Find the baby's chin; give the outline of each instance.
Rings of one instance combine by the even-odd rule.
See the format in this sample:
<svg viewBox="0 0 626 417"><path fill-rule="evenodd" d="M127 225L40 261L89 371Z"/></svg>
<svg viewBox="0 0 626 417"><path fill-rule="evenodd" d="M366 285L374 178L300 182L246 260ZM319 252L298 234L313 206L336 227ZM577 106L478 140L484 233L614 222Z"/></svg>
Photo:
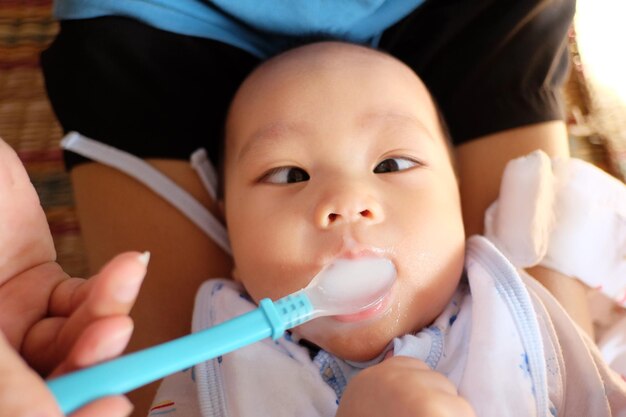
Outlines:
<svg viewBox="0 0 626 417"><path fill-rule="evenodd" d="M369 328L366 326L359 327L355 325L347 324L343 324L337 327L333 326L332 330L323 325L322 318L294 329L294 334L301 338L305 339L324 350L342 359L351 361L360 362L369 361L379 356L386 348L395 336L375 328Z"/></svg>
<svg viewBox="0 0 626 417"><path fill-rule="evenodd" d="M380 355L385 351L391 340L380 343L375 343L367 345L355 346L332 346L327 349L324 349L335 356L347 361L358 362L367 362L381 356Z"/></svg>

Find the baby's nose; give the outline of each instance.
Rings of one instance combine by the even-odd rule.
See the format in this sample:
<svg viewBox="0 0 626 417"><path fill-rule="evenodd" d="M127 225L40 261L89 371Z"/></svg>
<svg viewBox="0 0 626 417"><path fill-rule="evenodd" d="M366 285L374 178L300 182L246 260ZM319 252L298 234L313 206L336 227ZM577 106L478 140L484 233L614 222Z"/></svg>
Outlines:
<svg viewBox="0 0 626 417"><path fill-rule="evenodd" d="M319 204L315 214L317 225L323 228L327 228L342 224L362 222L369 224L376 224L383 220L384 216L382 208L375 198L365 195L361 195L355 192L351 192L344 194L338 194L324 201Z"/></svg>

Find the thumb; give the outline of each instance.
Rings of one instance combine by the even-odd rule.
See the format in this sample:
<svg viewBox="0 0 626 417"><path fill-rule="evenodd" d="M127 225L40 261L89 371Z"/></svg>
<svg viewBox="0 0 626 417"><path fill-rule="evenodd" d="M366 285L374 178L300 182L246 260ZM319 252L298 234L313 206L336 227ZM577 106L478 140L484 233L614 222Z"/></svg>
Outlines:
<svg viewBox="0 0 626 417"><path fill-rule="evenodd" d="M54 398L39 375L31 369L11 346L0 331L0 405L0 417L61 417L62 414Z"/></svg>

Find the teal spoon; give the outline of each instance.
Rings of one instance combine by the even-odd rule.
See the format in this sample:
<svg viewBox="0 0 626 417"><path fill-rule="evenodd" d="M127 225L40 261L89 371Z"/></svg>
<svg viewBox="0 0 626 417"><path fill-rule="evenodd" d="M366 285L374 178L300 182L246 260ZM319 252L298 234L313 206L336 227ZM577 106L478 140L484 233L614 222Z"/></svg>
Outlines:
<svg viewBox="0 0 626 417"><path fill-rule="evenodd" d="M358 313L375 305L388 293L395 281L396 271L391 261L383 258L364 258L355 260L339 259L322 270L314 277L307 287L274 302L269 299L261 300L258 308L208 329L87 368L49 380L47 384L64 413L68 414L94 400L108 396L123 394L161 378L199 363L219 356L269 337L275 340L281 337L285 331L318 317Z"/></svg>

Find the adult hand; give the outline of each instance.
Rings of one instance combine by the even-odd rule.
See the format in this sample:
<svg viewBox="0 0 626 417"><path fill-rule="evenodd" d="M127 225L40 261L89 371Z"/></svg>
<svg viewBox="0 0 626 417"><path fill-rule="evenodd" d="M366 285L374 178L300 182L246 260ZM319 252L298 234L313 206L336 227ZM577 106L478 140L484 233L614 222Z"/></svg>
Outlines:
<svg viewBox="0 0 626 417"><path fill-rule="evenodd" d="M388 359L379 364L366 369L361 372L349 382L340 402L336 417L345 417L356 416L362 417L387 415L399 417L476 417L468 402L458 395L454 386L445 376L432 370L421 361L407 357L396 356Z"/></svg>
<svg viewBox="0 0 626 417"><path fill-rule="evenodd" d="M132 322L128 316L146 271L147 256L132 252L119 255L90 280L69 277L55 261L55 251L46 219L35 192L21 163L11 148L0 139L0 312L0 333L3 333L0 351L0 397L4 400L0 416L23 415L16 412L24 409L34 414L55 415L52 398L38 375L54 375L85 366L119 355L125 347L132 331ZM122 398L102 400L112 402L107 413L121 416L129 411L129 404ZM89 405L90 415L95 415L103 403L99 402ZM41 396L42 402L38 403L31 393Z"/></svg>
<svg viewBox="0 0 626 417"><path fill-rule="evenodd" d="M14 350L0 332L0 402L3 406L0 410L0 417L61 417L62 415L55 400L39 375L30 368ZM120 417L128 415L132 409L130 402L123 396L105 398L94 402L73 413L71 417Z"/></svg>
<svg viewBox="0 0 626 417"><path fill-rule="evenodd" d="M68 277L56 263L48 262L31 268L10 278L0 286L0 302L3 312L0 324L10 342L21 354L30 366L42 375L51 376L95 363L119 355L125 348L131 335L133 326L132 321L128 316L146 271L146 258L134 251L117 256L96 275L88 280Z"/></svg>

